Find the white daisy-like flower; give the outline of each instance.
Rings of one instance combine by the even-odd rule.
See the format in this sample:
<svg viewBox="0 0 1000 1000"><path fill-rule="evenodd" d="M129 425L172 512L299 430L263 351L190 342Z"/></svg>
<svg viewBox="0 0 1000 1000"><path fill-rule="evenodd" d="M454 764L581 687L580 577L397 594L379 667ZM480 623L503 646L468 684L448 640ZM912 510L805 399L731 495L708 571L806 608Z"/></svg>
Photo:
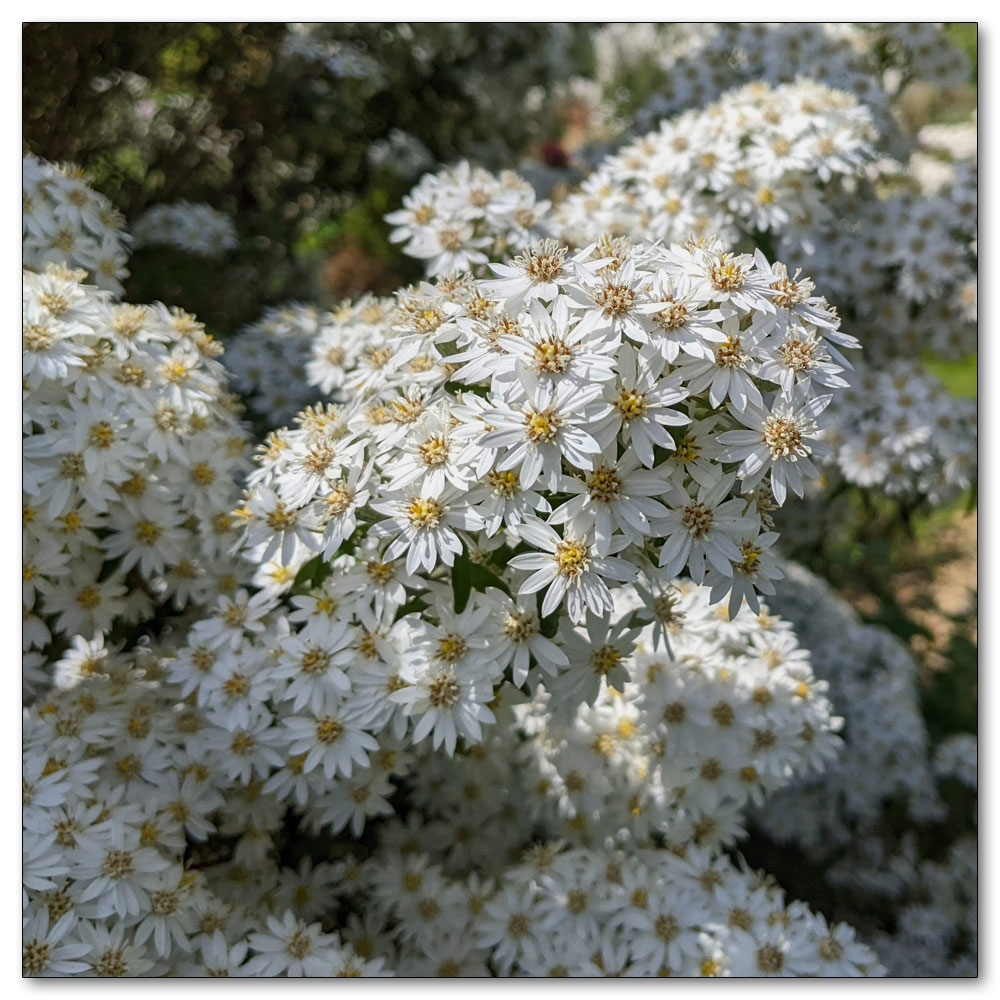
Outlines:
<svg viewBox="0 0 1000 1000"><path fill-rule="evenodd" d="M707 563L724 575L732 576L732 564L741 562L743 557L738 545L743 533L755 528L755 520L744 516L746 501L737 498L727 499L735 478L733 474L725 475L719 472L714 480L702 484L693 497L687 490L677 490L666 499L670 511L657 526L658 535L664 539L659 556L659 565L668 576L675 576L687 565L693 579L699 582L704 578Z"/></svg>
<svg viewBox="0 0 1000 1000"><path fill-rule="evenodd" d="M600 616L611 611L614 603L606 580L629 581L635 576L636 568L622 559L598 553L595 546L586 542L584 534L577 532L572 524L567 525L566 533L562 536L544 522L534 518L521 525L520 535L527 542L541 551L514 556L508 563L513 569L535 571L521 583L518 593L524 595L546 590L541 610L543 617L553 613L565 599L570 619L580 621L586 609Z"/></svg>
<svg viewBox="0 0 1000 1000"><path fill-rule="evenodd" d="M496 467L500 472L518 468L522 488L529 489L541 478L547 489L556 489L564 458L577 468L590 469L593 465L593 456L601 450L599 444L585 428L605 415L609 406L602 401L601 385L585 387L563 382L553 386L542 383L521 402L498 406L484 414L484 419L495 428L478 440L483 447L507 449L498 459Z"/></svg>
<svg viewBox="0 0 1000 1000"><path fill-rule="evenodd" d="M482 517L468 506L467 498L453 487L447 486L434 491L426 481L418 492L372 504L373 510L386 515L387 519L375 524L369 534L374 538L393 537L385 553L385 560L391 561L406 553L406 571L412 574L421 569L429 573L440 563L449 566L453 565L455 556L462 552L462 543L455 530L475 531L483 527Z"/></svg>
<svg viewBox="0 0 1000 1000"><path fill-rule="evenodd" d="M450 757L454 752L459 735L473 744L482 742L482 725L494 723L495 717L486 704L493 699L493 686L485 675L476 671L460 672L448 664L433 664L427 661L417 660L404 665L400 676L408 683L392 693L389 699L402 705L407 715L417 718L413 731L413 742L419 742L430 736L434 747L443 746Z"/></svg>
<svg viewBox="0 0 1000 1000"><path fill-rule="evenodd" d="M737 473L745 489L754 487L770 470L770 488L778 504L783 504L788 487L801 498L804 489L803 476L815 478L816 470L809 457L818 445L819 426L817 419L830 403L832 395L806 397L800 392L790 398L778 397L769 411L755 406L744 410L733 408L733 414L748 430L726 431L717 438L724 449L722 460L741 463Z"/></svg>

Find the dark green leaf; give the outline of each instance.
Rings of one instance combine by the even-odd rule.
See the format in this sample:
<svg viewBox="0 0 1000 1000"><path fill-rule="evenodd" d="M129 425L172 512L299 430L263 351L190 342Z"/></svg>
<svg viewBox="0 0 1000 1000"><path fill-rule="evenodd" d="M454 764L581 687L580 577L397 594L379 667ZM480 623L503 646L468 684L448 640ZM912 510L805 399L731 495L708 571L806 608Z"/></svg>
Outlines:
<svg viewBox="0 0 1000 1000"><path fill-rule="evenodd" d="M452 570L452 586L456 613L460 613L464 610L468 603L472 587L472 564L464 550L461 554L456 557Z"/></svg>

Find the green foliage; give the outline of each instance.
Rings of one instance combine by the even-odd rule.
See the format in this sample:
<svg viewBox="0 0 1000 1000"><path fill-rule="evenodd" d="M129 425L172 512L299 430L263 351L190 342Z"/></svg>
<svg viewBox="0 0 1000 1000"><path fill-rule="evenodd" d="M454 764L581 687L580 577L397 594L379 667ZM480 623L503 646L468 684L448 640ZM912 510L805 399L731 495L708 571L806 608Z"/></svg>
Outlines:
<svg viewBox="0 0 1000 1000"><path fill-rule="evenodd" d="M489 586L498 589L510 596L510 591L506 582L486 564L471 559L467 551L464 548L462 553L456 556L452 572L452 588L456 613L461 613L467 606L473 589L484 593Z"/></svg>
<svg viewBox="0 0 1000 1000"><path fill-rule="evenodd" d="M936 742L955 732L974 733L978 732L978 651L975 643L959 629L952 633L945 654L949 668L935 671L931 676L930 682L922 691L922 709L930 735ZM952 619L960 627L966 623L959 615Z"/></svg>
<svg viewBox="0 0 1000 1000"><path fill-rule="evenodd" d="M334 23L321 28L318 42L347 46L373 60L381 70L378 80L336 76L320 61L287 54L288 27L275 23L101 24L29 24L24 27L25 78L23 112L25 148L48 160L76 162L92 175L95 184L133 221L153 202L202 201L234 218L240 248L222 259L186 268L175 253L146 252L134 259L126 296L136 301L162 300L188 308L223 336L258 318L265 306L294 298L323 299L323 259L342 243L394 271L384 290L416 277L420 269L390 244L383 217L415 180L373 164L368 155L371 145L398 129L418 139L439 164L469 156L489 167L509 166L537 136L538 122L522 113L518 99L530 87L582 71L591 57L587 26L483 23L459 24Z"/></svg>
<svg viewBox="0 0 1000 1000"><path fill-rule="evenodd" d="M322 585L332 571L332 564L321 555L317 555L312 558L302 565L296 575L293 585L293 590L298 593L306 593Z"/></svg>
<svg viewBox="0 0 1000 1000"><path fill-rule="evenodd" d="M957 396L967 398L976 398L978 390L978 355L974 354L967 358L956 361L951 361L932 358L926 361L927 368L941 380L950 393Z"/></svg>
<svg viewBox="0 0 1000 1000"><path fill-rule="evenodd" d="M949 22L945 24L945 29L950 39L957 45L966 51L970 59L971 64L970 85L977 86L978 80L978 24L974 22Z"/></svg>

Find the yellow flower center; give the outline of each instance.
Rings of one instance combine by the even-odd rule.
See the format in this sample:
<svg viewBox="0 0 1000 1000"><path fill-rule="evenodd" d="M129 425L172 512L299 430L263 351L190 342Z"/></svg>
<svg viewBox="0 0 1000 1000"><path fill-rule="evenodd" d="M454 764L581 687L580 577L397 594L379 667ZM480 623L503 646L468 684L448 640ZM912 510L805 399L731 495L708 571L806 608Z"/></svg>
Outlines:
<svg viewBox="0 0 1000 1000"><path fill-rule="evenodd" d="M408 504L407 515L412 526L417 529L435 528L440 522L444 513L444 509L440 502L433 498L415 498Z"/></svg>
<svg viewBox="0 0 1000 1000"><path fill-rule="evenodd" d="M553 556L559 573L571 579L576 579L589 568L590 562L588 547L582 543L573 539L563 539L557 546Z"/></svg>
<svg viewBox="0 0 1000 1000"><path fill-rule="evenodd" d="M552 409L548 408L540 411L530 410L525 419L528 439L534 443L545 443L553 441L564 422L562 417Z"/></svg>

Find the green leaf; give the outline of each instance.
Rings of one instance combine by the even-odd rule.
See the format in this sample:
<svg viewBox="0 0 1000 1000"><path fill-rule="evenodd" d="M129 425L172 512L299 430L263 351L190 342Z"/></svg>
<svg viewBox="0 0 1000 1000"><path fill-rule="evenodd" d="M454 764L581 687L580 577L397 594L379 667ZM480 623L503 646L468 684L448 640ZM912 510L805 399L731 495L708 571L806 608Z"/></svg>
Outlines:
<svg viewBox="0 0 1000 1000"><path fill-rule="evenodd" d="M506 582L489 568L483 564L470 562L471 584L477 590L483 592L489 587L498 588L508 595L512 596Z"/></svg>
<svg viewBox="0 0 1000 1000"><path fill-rule="evenodd" d="M472 563L464 549L462 553L456 557L452 569L452 586L456 613L461 613L467 605L471 594L472 584Z"/></svg>
<svg viewBox="0 0 1000 1000"><path fill-rule="evenodd" d="M325 561L321 555L317 555L305 563L299 570L295 578L293 589L306 591L319 587L332 571L332 567Z"/></svg>
<svg viewBox="0 0 1000 1000"><path fill-rule="evenodd" d="M427 608L428 604L418 596L413 598L398 609L397 610L394 617L394 622L399 620L409 614L415 612L421 612Z"/></svg>
<svg viewBox="0 0 1000 1000"><path fill-rule="evenodd" d="M978 480L974 480L969 491L968 498L964 512L966 516L976 510L978 501Z"/></svg>

